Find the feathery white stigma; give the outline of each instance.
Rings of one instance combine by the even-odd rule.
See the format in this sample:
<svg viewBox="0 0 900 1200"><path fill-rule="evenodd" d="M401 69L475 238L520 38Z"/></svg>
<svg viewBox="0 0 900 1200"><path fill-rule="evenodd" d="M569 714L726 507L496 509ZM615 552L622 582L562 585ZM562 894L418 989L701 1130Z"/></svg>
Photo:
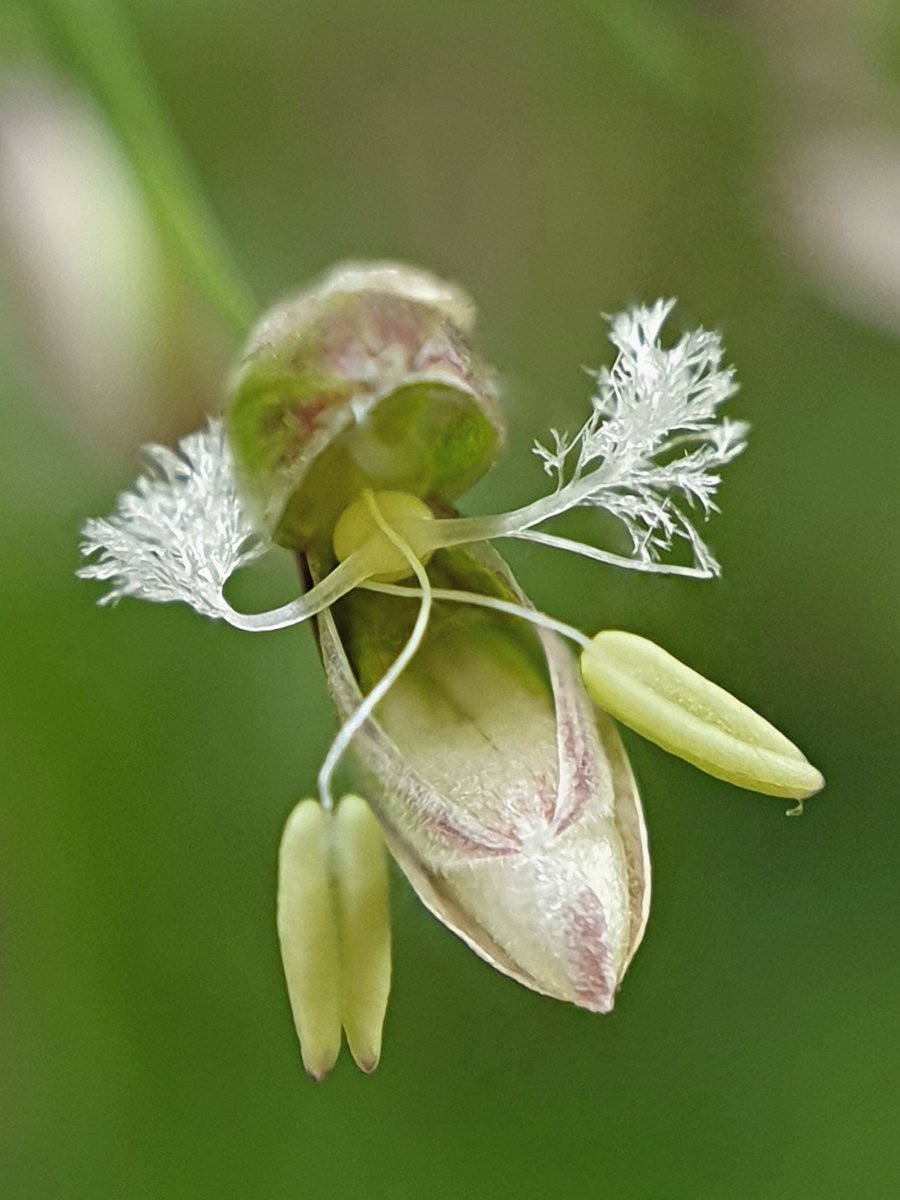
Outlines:
<svg viewBox="0 0 900 1200"><path fill-rule="evenodd" d="M746 443L747 423L718 417L717 409L738 391L732 367L722 368L723 350L719 334L701 329L686 334L670 349L659 344L662 328L675 300L659 300L650 307L639 307L612 318L609 338L619 353L612 367L596 372L597 388L590 417L573 437L552 430L553 447L536 444L534 449L548 474L557 478L556 495L547 498L547 517L577 507L602 508L622 521L631 536L635 565L662 571L673 569L659 559L680 538L693 548L694 566L689 572L700 575L718 575L718 563L694 527L686 509L698 505L705 517L717 508L713 500L721 478L715 472L742 452Z"/></svg>
<svg viewBox="0 0 900 1200"><path fill-rule="evenodd" d="M77 572L81 578L112 582L112 586L99 603L110 604L128 595L155 602L183 601L202 615L218 619L231 611L222 594L226 581L238 568L252 562L265 551L242 508L236 490L232 459L220 420L210 420L208 427L181 440L177 452L157 444L144 448L151 470L138 478L131 490L120 495L116 513L108 518L87 520L83 528L82 555L100 557Z"/></svg>

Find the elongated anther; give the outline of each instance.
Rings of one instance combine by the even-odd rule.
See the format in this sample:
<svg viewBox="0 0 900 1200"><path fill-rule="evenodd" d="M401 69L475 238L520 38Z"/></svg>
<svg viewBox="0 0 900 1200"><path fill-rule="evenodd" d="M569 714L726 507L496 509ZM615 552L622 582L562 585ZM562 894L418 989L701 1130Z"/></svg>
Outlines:
<svg viewBox="0 0 900 1200"><path fill-rule="evenodd" d="M350 1050L357 1065L367 1073L373 1072L380 1058L382 1034L391 981L391 947L387 856L381 830L368 805L357 796L347 795L337 805L333 820L332 862L337 895L342 964L342 1020Z"/></svg>
<svg viewBox="0 0 900 1200"><path fill-rule="evenodd" d="M581 663L586 686L595 702L617 719L655 743L714 776L760 793L802 800L824 787L824 778L795 745L749 707L648 640L620 630L602 631L582 654Z"/></svg>
<svg viewBox="0 0 900 1200"><path fill-rule="evenodd" d="M340 968L337 921L329 864L329 816L315 799L300 801L287 820L280 847L277 910L277 924L286 982L305 1069L317 1082L326 1078L335 1064L341 1044Z"/></svg>

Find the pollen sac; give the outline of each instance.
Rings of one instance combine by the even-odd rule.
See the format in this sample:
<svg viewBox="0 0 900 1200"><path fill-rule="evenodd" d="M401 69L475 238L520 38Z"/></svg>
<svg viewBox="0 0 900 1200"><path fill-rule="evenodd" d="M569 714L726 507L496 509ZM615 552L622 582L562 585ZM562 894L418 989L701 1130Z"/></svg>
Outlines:
<svg viewBox="0 0 900 1200"><path fill-rule="evenodd" d="M310 1076L319 1082L328 1076L338 1056L341 1043L341 975L338 926L331 881L329 816L315 800L304 800L293 810L283 833L279 854L277 925L287 987L305 1068Z"/></svg>
<svg viewBox="0 0 900 1200"><path fill-rule="evenodd" d="M558 637L505 614L437 600L426 636L414 659L353 742L357 769L392 854L427 907L485 960L529 988L601 1013L611 1010L620 981L643 935L649 901L649 865L643 816L632 775L613 723L591 705L571 653ZM349 594L319 618L320 644L329 684L341 714L349 714L381 677L408 636L417 611L417 601L360 590ZM495 550L483 545L435 552L427 570L434 587L481 592L522 604L524 598ZM311 559L314 577L323 568Z"/></svg>
<svg viewBox="0 0 900 1200"><path fill-rule="evenodd" d="M379 1063L383 1028L391 983L391 949L388 868L382 832L368 805L360 797L348 795L338 803L333 820L333 867L338 913L342 968L342 1022L352 1056L361 1070L371 1073Z"/></svg>
<svg viewBox="0 0 900 1200"><path fill-rule="evenodd" d="M285 825L279 852L277 926L286 981L304 1066L311 1077L319 1082L329 1075L340 1052L342 1024L355 1062L368 1074L378 1065L391 978L391 946L387 864L383 835L367 804L358 796L345 796L332 814L313 799L299 802Z"/></svg>
<svg viewBox="0 0 900 1200"><path fill-rule="evenodd" d="M226 412L228 436L244 498L260 534L301 551L330 534L340 513L366 488L402 491L429 501L448 503L472 486L493 463L502 445L502 424L494 394L492 373L476 358L468 344L475 310L464 292L417 268L391 263L341 265L307 291L273 309L256 327L232 380Z"/></svg>
<svg viewBox="0 0 900 1200"><path fill-rule="evenodd" d="M716 777L760 793L803 801L825 786L822 775L793 743L753 710L649 640L624 631L610 630L598 634L582 656L582 671L590 694L606 711L653 742Z"/></svg>

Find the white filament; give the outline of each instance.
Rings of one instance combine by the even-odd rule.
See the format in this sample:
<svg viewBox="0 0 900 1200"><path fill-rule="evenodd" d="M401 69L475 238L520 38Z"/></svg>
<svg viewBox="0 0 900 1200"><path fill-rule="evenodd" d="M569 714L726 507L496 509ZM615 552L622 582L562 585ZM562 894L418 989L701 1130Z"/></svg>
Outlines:
<svg viewBox="0 0 900 1200"><path fill-rule="evenodd" d="M364 554L360 551L352 554L326 576L307 593L295 600L276 609L256 614L240 614L224 601L219 615L231 625L244 631L257 632L268 632L299 624L330 607L333 603L365 581L370 573Z"/></svg>
<svg viewBox="0 0 900 1200"><path fill-rule="evenodd" d="M353 739L400 676L421 646L430 617L433 591L426 572L414 550L384 519L371 492L366 492L365 496L373 517L381 531L405 557L419 584L416 592L421 598L418 614L409 638L393 663L356 709L344 722L332 743L318 776L318 786L321 803L327 811L333 808L332 780L337 767Z"/></svg>
<svg viewBox="0 0 900 1200"><path fill-rule="evenodd" d="M463 603L503 613L526 621L536 626L561 635L585 649L592 647L592 640L575 627L525 605L478 593L454 589L431 588L430 593L433 600ZM422 596L422 591L418 588L368 581L361 586L365 589L388 595L408 597Z"/></svg>

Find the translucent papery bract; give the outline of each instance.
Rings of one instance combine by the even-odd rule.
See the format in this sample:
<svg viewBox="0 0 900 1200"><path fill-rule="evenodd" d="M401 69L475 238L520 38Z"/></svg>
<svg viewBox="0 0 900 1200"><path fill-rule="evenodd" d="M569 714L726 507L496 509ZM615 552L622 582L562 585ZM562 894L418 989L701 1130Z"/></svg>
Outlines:
<svg viewBox="0 0 900 1200"><path fill-rule="evenodd" d="M354 740L355 759L373 809L383 825L390 849L425 905L488 962L532 989L601 1013L610 1009L623 974L643 935L649 897L649 866L642 812L628 762L612 724L591 705L567 647L554 634L535 632L526 622L498 613L438 601L425 639L413 662ZM328 681L341 715L347 716L381 676L408 634L417 602L356 591L319 618L321 650ZM481 592L522 603L524 599L502 561L490 547L438 551L428 570L434 586ZM315 577L328 564L311 563Z"/></svg>

